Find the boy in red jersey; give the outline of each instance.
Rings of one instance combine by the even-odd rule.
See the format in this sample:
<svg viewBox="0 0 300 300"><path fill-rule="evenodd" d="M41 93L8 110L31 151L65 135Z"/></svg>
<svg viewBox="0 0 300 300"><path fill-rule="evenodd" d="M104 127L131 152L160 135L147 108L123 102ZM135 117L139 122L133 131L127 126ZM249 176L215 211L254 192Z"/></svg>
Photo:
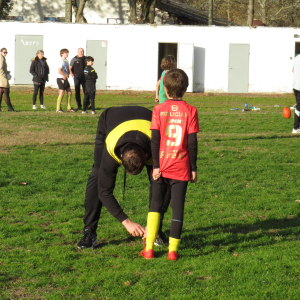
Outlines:
<svg viewBox="0 0 300 300"><path fill-rule="evenodd" d="M147 228L146 247L140 254L147 259L154 258L153 246L158 231L160 220L160 213L163 202L168 186L171 186L172 212L172 219L170 232L168 260L176 260L179 258L178 249L183 222L184 204L188 181L193 183L197 181L196 163L197 157L197 132L199 132L199 127L198 116L196 108L186 103L182 98L188 87L188 77L184 71L180 69L173 69L166 74L165 81L165 91L168 97L167 101L154 107L150 129L152 130L151 146L153 161L153 180L152 199L147 220Z"/></svg>

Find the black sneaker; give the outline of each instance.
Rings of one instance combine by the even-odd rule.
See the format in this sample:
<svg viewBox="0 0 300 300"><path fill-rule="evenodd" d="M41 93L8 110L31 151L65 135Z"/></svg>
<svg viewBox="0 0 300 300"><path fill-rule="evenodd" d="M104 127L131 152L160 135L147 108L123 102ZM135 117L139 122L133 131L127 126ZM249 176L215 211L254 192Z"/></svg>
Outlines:
<svg viewBox="0 0 300 300"><path fill-rule="evenodd" d="M97 242L97 235L95 233L89 232L85 232L82 237L78 244L77 243L77 247L81 249L84 248L91 248L95 247L98 243Z"/></svg>
<svg viewBox="0 0 300 300"><path fill-rule="evenodd" d="M161 231L162 232L159 232L156 239L154 243L154 245L159 246L168 245L169 243L169 241L166 235Z"/></svg>

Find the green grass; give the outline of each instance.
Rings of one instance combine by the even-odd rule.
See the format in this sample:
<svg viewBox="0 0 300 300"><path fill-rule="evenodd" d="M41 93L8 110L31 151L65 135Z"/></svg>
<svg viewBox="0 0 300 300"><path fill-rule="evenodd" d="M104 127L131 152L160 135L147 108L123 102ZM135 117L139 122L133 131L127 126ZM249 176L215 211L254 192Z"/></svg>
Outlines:
<svg viewBox="0 0 300 300"><path fill-rule="evenodd" d="M300 211L299 181L300 151L299 136L291 134L294 118L287 120L282 116L282 107L294 105L294 95L235 95L197 94L187 95L185 99L198 108L200 125L198 160L198 183L189 185L186 201L184 225L180 250L181 257L176 263L167 260L167 247L155 248L155 259L148 261L139 256L142 246L141 238L132 238L121 225L104 209L99 223L98 234L99 247L93 250L80 250L75 246L81 237L85 185L93 162L93 144L99 115L107 106L140 105L152 109L154 104L154 93L133 93L129 92L99 93L96 98L98 116L75 114L55 114L56 91L48 93L45 97L46 111L32 111L30 92L15 91L10 94L17 113L0 111L0 299L215 299L300 299L300 270L299 255ZM116 184L115 195L126 213L135 221L145 226L148 206L148 183L145 172L137 176L127 176L126 199L122 201L123 172L121 167ZM242 112L245 101L250 106L260 107L262 111ZM164 221L164 230L168 235L171 217L170 208ZM239 107L239 111L230 111L234 107ZM3 100L2 109L6 109Z"/></svg>

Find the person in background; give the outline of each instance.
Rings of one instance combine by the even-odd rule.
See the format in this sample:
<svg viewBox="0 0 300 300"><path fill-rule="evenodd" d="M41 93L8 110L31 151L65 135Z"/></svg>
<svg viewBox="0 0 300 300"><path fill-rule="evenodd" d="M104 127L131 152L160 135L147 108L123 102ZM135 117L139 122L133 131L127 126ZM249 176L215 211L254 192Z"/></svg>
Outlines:
<svg viewBox="0 0 300 300"><path fill-rule="evenodd" d="M62 99L66 91L68 96L67 101L67 112L74 112L76 111L71 108L71 97L72 93L68 79L69 77L69 62L68 60L69 50L64 48L60 50L60 55L61 57L58 63L58 73L57 82L59 90L59 95L57 101L56 113L63 113L63 109L62 111L61 106Z"/></svg>
<svg viewBox="0 0 300 300"><path fill-rule="evenodd" d="M299 134L300 132L299 126L300 124L300 55L297 55L294 60L294 63L292 71L294 73L293 76L293 89L296 100L296 105L294 117L294 126L292 132L294 134Z"/></svg>
<svg viewBox="0 0 300 300"><path fill-rule="evenodd" d="M33 102L33 110L37 109L36 104L36 99L39 92L40 107L43 109L47 109L46 108L43 101L43 95L45 87L46 81L49 81L49 72L50 74L48 63L47 65L47 60L44 56L44 51L39 49L36 53L36 57L32 59L31 58L31 63L30 72L33 76L32 80L34 85Z"/></svg>
<svg viewBox="0 0 300 300"><path fill-rule="evenodd" d="M8 81L11 76L10 75L10 71L7 71L6 57L7 53L8 53L6 48L2 48L0 51L1 51L0 60L0 112L1 110L1 104L3 96L4 93L4 98L6 103L8 107L8 111L14 111L14 110L10 101L10 95L9 97L10 90L10 86Z"/></svg>
<svg viewBox="0 0 300 300"><path fill-rule="evenodd" d="M92 66L93 66L94 58L90 56L86 56L86 66L84 70L84 75L86 79L86 86L84 99L83 104L83 109L82 113L89 113L86 111L87 107L87 103L90 102L91 104L92 114L96 114L95 107L95 99L96 83L96 79L98 78L97 74Z"/></svg>
<svg viewBox="0 0 300 300"><path fill-rule="evenodd" d="M168 55L162 59L161 65L161 69L163 69L164 70L161 75L161 76L156 85L156 97L155 102L159 102L160 104L166 101L167 99L166 92L165 94L164 87L164 80L165 74L169 72L169 70L176 67L175 57L172 55Z"/></svg>
<svg viewBox="0 0 300 300"><path fill-rule="evenodd" d="M70 66L69 65L70 74L73 78L74 80L75 90L75 94L77 105L77 110L82 110L82 107L80 93L80 86L81 84L84 94L85 92L85 87L86 83L84 75L85 62L84 49L79 47L78 51L78 55L71 59ZM91 103L87 103L88 107Z"/></svg>

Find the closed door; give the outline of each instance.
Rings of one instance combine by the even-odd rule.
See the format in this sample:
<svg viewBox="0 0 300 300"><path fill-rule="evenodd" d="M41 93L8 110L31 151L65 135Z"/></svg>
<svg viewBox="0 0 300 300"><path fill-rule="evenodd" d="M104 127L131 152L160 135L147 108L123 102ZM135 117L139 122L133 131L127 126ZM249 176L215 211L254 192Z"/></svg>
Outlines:
<svg viewBox="0 0 300 300"><path fill-rule="evenodd" d="M229 93L248 93L249 83L249 68L250 44L230 44L229 53L229 67L228 90Z"/></svg>
<svg viewBox="0 0 300 300"><path fill-rule="evenodd" d="M91 56L94 58L94 62L93 67L97 73L98 74L98 78L96 84L96 89L99 90L106 90L107 88L107 50L108 42L103 40L87 40L87 56Z"/></svg>
<svg viewBox="0 0 300 300"><path fill-rule="evenodd" d="M182 43L178 43L177 66L179 68L185 71L189 78L189 85L187 89L187 92L193 92L194 84L194 44Z"/></svg>
<svg viewBox="0 0 300 300"><path fill-rule="evenodd" d="M37 50L43 50L43 36L37 35L15 35L15 65L14 80L14 84L32 84L32 76L29 71L31 64L31 59L36 57ZM47 57L46 52L45 55Z"/></svg>

